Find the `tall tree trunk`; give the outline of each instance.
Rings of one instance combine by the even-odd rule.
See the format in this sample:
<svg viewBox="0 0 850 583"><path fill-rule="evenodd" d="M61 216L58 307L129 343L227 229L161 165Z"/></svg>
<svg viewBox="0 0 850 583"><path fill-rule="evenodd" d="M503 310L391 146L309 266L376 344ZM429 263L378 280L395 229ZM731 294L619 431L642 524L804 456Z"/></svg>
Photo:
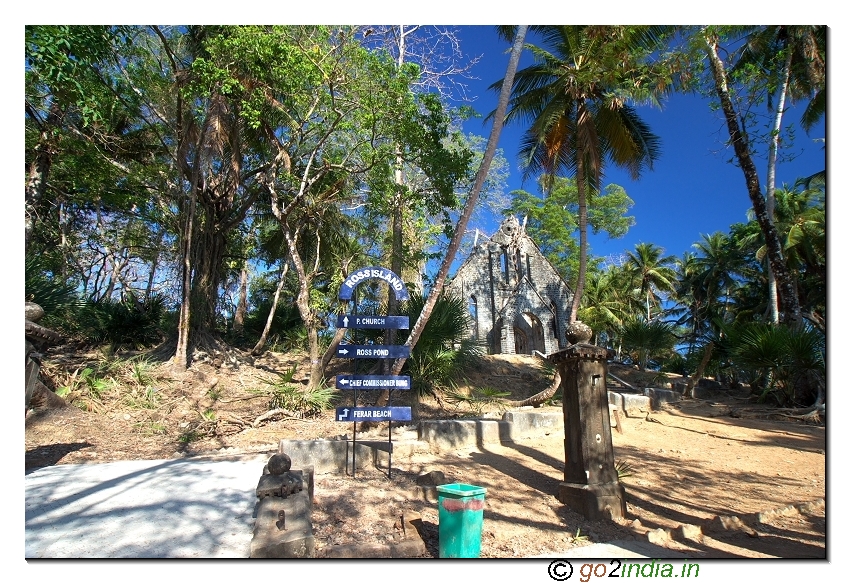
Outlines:
<svg viewBox="0 0 850 583"><path fill-rule="evenodd" d="M199 244L194 246L193 259L192 293L194 308L191 331L196 341L200 340L202 344L209 339L210 332L215 329L222 263L227 243L227 235L221 227L221 221L217 215L218 211L213 204L204 201L206 194L201 197L200 212L197 216L197 227L196 236Z"/></svg>
<svg viewBox="0 0 850 583"><path fill-rule="evenodd" d="M693 389L702 377L709 362L714 348L714 342L709 342L705 347L703 356L697 369L694 374L688 379L685 390L684 395L689 398L693 398Z"/></svg>
<svg viewBox="0 0 850 583"><path fill-rule="evenodd" d="M413 327L405 344L413 350L443 289L449 271L466 230L469 220L474 209L496 151L505 116L516 71L528 26L520 24L514 40L506 73L502 86L499 99L486 149L471 190L467 199L442 263L421 313ZM399 375L406 359L396 359L391 374ZM388 391L383 391L378 400L380 406L388 401Z"/></svg>
<svg viewBox="0 0 850 583"><path fill-rule="evenodd" d="M584 173L584 150L579 146L577 153L577 160L576 180L578 193L579 213L579 234L580 242L579 271L570 311L569 324L575 323L577 315L583 292L585 286L587 259L587 212L586 183Z"/></svg>
<svg viewBox="0 0 850 583"><path fill-rule="evenodd" d="M736 157L744 174L747 189L753 208L756 219L765 238L769 263L776 278L781 298L783 322L795 327L801 320L801 311L798 297L795 291L792 279L786 267L778 234L768 214L765 200L761 192L757 171L752 159L746 136L739 125L737 115L729 93L727 76L724 64L717 54L717 39L706 36L705 41L710 65L714 80L715 90L720 102Z"/></svg>
<svg viewBox="0 0 850 583"><path fill-rule="evenodd" d="M46 121L41 127L39 142L35 149L35 155L30 164L27 181L25 188L25 252L28 246L34 227L37 203L43 199L56 150L51 137L52 129L58 126L61 122L63 113L58 104L54 101L49 108ZM29 108L32 119L38 123L38 115Z"/></svg>
<svg viewBox="0 0 850 583"><path fill-rule="evenodd" d="M323 376L323 368L319 346L319 323L318 318L310 305L310 290L313 278L313 272L307 273L297 248L297 241L285 219L283 221L279 216L279 223L288 247L293 266L299 282L299 290L295 302L307 331L308 345L308 352L310 360L310 374L308 384L308 390L314 390L320 386ZM277 213L277 201L273 199L273 207ZM319 252L317 248L316 256L318 261Z"/></svg>
<svg viewBox="0 0 850 583"><path fill-rule="evenodd" d="M153 253L154 253L149 270L148 278L145 291L144 298L146 302L152 297L156 271L159 263L160 251L165 232L165 230L160 228L158 232L156 243L153 247Z"/></svg>
<svg viewBox="0 0 850 583"><path fill-rule="evenodd" d="M243 266L240 274L239 297L238 305L234 315L233 330L234 333L240 336L244 335L244 321L247 310L247 281L248 277L247 266Z"/></svg>
<svg viewBox="0 0 850 583"><path fill-rule="evenodd" d="M787 53L782 73L783 77L779 93L769 147L766 186L766 208L770 221L774 222L775 196L775 181L781 124L784 111L785 101L789 85L792 57L793 53L786 44ZM768 276L770 320L775 324L779 324L779 306L776 280L769 262L767 266Z"/></svg>
<svg viewBox="0 0 850 583"><path fill-rule="evenodd" d="M274 295L270 311L264 328L258 341L252 349L251 354L255 356L259 356L265 347L279 301L280 295L283 287L285 283L285 279L289 269L289 263L285 261L283 270Z"/></svg>
<svg viewBox="0 0 850 583"><path fill-rule="evenodd" d="M179 313L177 346L173 360L173 366L179 370L185 370L189 363L190 339L191 313L192 254L193 248L195 212L195 188L191 187L188 196L186 217L182 227L181 256L182 261L181 302Z"/></svg>

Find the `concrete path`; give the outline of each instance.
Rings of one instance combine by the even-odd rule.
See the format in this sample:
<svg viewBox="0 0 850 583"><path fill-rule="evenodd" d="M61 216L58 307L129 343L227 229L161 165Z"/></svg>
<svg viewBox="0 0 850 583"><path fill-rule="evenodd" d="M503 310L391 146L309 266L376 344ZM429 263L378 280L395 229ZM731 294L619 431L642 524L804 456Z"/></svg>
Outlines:
<svg viewBox="0 0 850 583"><path fill-rule="evenodd" d="M37 469L25 476L25 558L225 558L248 557L253 527L257 485L268 455L235 458L122 461L102 464L60 465Z"/></svg>
<svg viewBox="0 0 850 583"><path fill-rule="evenodd" d="M25 558L248 558L255 516L256 488L268 455L222 458L124 461L98 464L58 465L35 470L25 476ZM641 541L614 541L576 548L560 553L534 556L529 558L684 558L681 554Z"/></svg>

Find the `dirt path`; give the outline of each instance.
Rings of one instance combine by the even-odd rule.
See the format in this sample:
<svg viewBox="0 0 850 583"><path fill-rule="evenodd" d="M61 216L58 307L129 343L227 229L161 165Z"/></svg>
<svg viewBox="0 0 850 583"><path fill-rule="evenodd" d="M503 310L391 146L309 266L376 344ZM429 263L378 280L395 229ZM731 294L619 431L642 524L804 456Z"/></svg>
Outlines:
<svg viewBox="0 0 850 583"><path fill-rule="evenodd" d="M589 522L563 505L554 496L564 468L563 433L475 450L459 450L437 455L420 453L408 460L395 458L392 480L378 470L358 472L356 480L345 476L317 475L313 521L318 552L331 545L390 541L397 537L403 510L419 511L429 558L438 556L436 501L417 496L416 477L432 470L442 471L450 482L470 483L487 487L482 552L483 557L525 557L562 551L575 546L626 539L652 540L695 558L724 557L825 558L825 509L822 501L825 497L825 428L788 420L763 420L731 417L729 413L749 406L729 395L714 401L686 401L642 419L624 418L624 433L612 433L616 459L631 466L632 475L623 479L627 493L628 521ZM241 425L232 419L253 420L268 410L267 399L255 391L272 370L285 370L293 362L276 355L253 367L244 366L234 372L202 366L182 377L154 376L160 398L155 408L128 407L127 390L116 388L96 403L82 401L60 410L29 412L26 423L26 469L66 463L95 463L124 459L163 459L203 454L274 453L281 438L331 437L351 430L334 422L330 410L312 419L271 419L254 427ZM522 399L546 386L547 380L534 358L492 357L470 377L468 385L510 391L513 398ZM429 399L420 408L424 418L468 416L470 412L443 408ZM712 516L735 515L744 523L738 530L710 530ZM664 528L675 535L681 524L701 526L706 536L666 540ZM621 368L616 374L639 386L636 371ZM200 413L214 411L215 422L207 421ZM769 516L759 513L782 510Z"/></svg>
<svg viewBox="0 0 850 583"><path fill-rule="evenodd" d="M403 509L419 511L430 556L437 556L438 513L436 503L410 499L417 475L434 470L442 471L451 482L471 483L487 488L481 557L525 557L562 551L575 545L633 539L646 540L649 532L659 528L673 531L674 539L659 543L694 558L770 557L825 558L825 510L821 504L808 505L801 514L796 507L764 523L758 523L758 513L816 501L825 497L824 428L797 426L788 423L705 417L698 414L711 407L693 407L686 413L676 409L652 414L650 420L626 419L624 434L613 433L616 458L630 464L634 475L625 478L629 520L621 524L589 521L565 507L554 496L564 468L562 434L473 450L461 450L440 456L418 455L409 462L398 461L392 482L377 472L363 473L356 478L321 476L317 481L317 540L320 549L328 545L391 539L396 519ZM674 537L679 524L697 525L705 529L714 515L737 515L752 531L709 532L697 541ZM357 532L348 538L341 533L349 529Z"/></svg>

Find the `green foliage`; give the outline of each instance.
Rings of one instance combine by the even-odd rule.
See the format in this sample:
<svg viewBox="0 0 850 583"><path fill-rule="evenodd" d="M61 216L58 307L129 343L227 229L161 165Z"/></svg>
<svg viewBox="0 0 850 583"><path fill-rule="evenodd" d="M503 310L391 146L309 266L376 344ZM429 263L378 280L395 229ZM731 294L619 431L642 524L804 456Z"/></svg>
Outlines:
<svg viewBox="0 0 850 583"><path fill-rule="evenodd" d="M156 409L159 405L159 395L157 387L147 386L145 387L132 387L124 397L124 401L127 406L131 408L142 409Z"/></svg>
<svg viewBox="0 0 850 583"><path fill-rule="evenodd" d="M50 272L43 258L39 257L27 257L25 261L25 293L26 301L35 302L45 311L45 324L56 321L63 312L77 308L81 303L73 287L64 283Z"/></svg>
<svg viewBox="0 0 850 583"><path fill-rule="evenodd" d="M578 190L574 179L557 178L541 181L542 196L536 196L522 190L511 192L512 202L510 207L504 210L503 214L527 217L526 231L538 245L545 256L571 285L575 285L578 272L579 245L576 236L578 232ZM635 218L626 214L634 203L620 186L611 184L598 194L588 197L587 204L588 224L593 234L606 233L610 239L622 238L635 223ZM588 257L593 267L601 260Z"/></svg>
<svg viewBox="0 0 850 583"><path fill-rule="evenodd" d="M406 364L412 379L413 389L418 391L420 395L433 394L436 390L446 387L451 380L456 378L481 355L479 345L464 337L467 331L469 315L464 300L457 297L444 295L439 298L423 331ZM427 298L421 294L412 293L410 299L402 308L407 314L411 322L415 322L419 317ZM403 330L399 337L400 343L406 340L408 332Z"/></svg>
<svg viewBox="0 0 850 583"><path fill-rule="evenodd" d="M293 376L296 370L295 366L282 373L278 373L277 378L265 381L266 386L251 390L256 394L268 395L269 399L268 410L283 409L305 417L314 416L332 407L339 395L338 391L321 383L315 389L307 390L293 384Z"/></svg>
<svg viewBox="0 0 850 583"><path fill-rule="evenodd" d="M155 421L141 421L134 424L135 428L144 435L152 436L166 434L167 432L167 428L163 423Z"/></svg>
<svg viewBox="0 0 850 583"><path fill-rule="evenodd" d="M132 408L143 409L155 409L159 406L160 396L158 388L154 387L153 366L149 361L143 358L138 357L130 360L123 368L123 376L126 381L122 384L126 390L123 399L126 405Z"/></svg>
<svg viewBox="0 0 850 583"><path fill-rule="evenodd" d="M641 370L645 370L651 361L660 357L668 357L672 354L676 341L671 324L658 320L647 323L644 319L635 319L626 323L622 330L622 339L624 349L629 352L631 359L639 365Z"/></svg>
<svg viewBox="0 0 850 583"><path fill-rule="evenodd" d="M587 535L583 535L582 536L580 527L578 528L577 528L575 536L574 535L572 543L578 543L585 542L589 541L589 537Z"/></svg>
<svg viewBox="0 0 850 583"><path fill-rule="evenodd" d="M661 371L664 372L678 374L684 376L693 374L699 364L700 352L693 351L685 355L675 352L661 362Z"/></svg>
<svg viewBox="0 0 850 583"><path fill-rule="evenodd" d="M204 437L203 433L193 429L189 429L182 432L178 438L178 441L183 444L188 444L201 439Z"/></svg>
<svg viewBox="0 0 850 583"><path fill-rule="evenodd" d="M504 411L505 406L504 402L506 398L510 397L510 393L490 387L473 388L471 391L467 392L460 390L452 383L451 388L445 389L446 400L455 406L464 405L472 411L475 416L481 416L486 408L494 406Z"/></svg>
<svg viewBox="0 0 850 583"><path fill-rule="evenodd" d="M818 331L810 328L794 329L790 327L759 323L744 323L724 327L726 336L718 348L753 386L761 389L760 399L765 400L772 395L781 406L799 402L805 399L811 401L818 384L825 381L825 336Z"/></svg>
<svg viewBox="0 0 850 583"><path fill-rule="evenodd" d="M63 322L63 328L92 344L108 343L114 348L120 346L129 346L135 348L141 348L162 341L160 323L165 312L165 301L163 297L155 296L144 302L120 301L106 299L96 302L89 301L75 313L74 320Z"/></svg>
<svg viewBox="0 0 850 583"><path fill-rule="evenodd" d="M104 397L119 385L114 377L118 366L116 361L105 360L75 371L63 382L57 390L57 394L82 409L92 411L101 410Z"/></svg>
<svg viewBox="0 0 850 583"><path fill-rule="evenodd" d="M629 463L623 460L617 460L615 463L615 470L617 474L619 481L627 477L630 477L634 475L634 470L633 466Z"/></svg>

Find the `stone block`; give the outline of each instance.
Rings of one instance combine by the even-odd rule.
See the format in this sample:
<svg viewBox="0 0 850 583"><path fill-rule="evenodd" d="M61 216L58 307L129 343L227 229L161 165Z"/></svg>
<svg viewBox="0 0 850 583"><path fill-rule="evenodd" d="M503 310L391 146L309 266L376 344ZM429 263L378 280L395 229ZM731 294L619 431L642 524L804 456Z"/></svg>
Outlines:
<svg viewBox="0 0 850 583"><path fill-rule="evenodd" d="M393 558L413 558L420 557L426 553L427 551L424 541L420 538L415 540L404 540L390 546L391 556Z"/></svg>
<svg viewBox="0 0 850 583"><path fill-rule="evenodd" d="M303 466L301 471L302 473L303 481L307 491L308 496L308 500L312 503L314 499L314 467L311 465Z"/></svg>
<svg viewBox="0 0 850 583"><path fill-rule="evenodd" d="M608 399L609 405L613 405L617 407L620 411L624 411L624 407L623 398L622 394L612 391L608 391Z"/></svg>
<svg viewBox="0 0 850 583"><path fill-rule="evenodd" d="M705 400L712 399L718 389L709 387L699 386L695 386L693 390L693 398L698 399Z"/></svg>
<svg viewBox="0 0 850 583"><path fill-rule="evenodd" d="M817 514L825 509L825 500L822 498L809 502L801 504L798 507L800 513L806 515L810 515Z"/></svg>
<svg viewBox="0 0 850 583"><path fill-rule="evenodd" d="M686 389L687 385L687 380L681 379L677 379L671 383L672 390L682 395L683 395Z"/></svg>
<svg viewBox="0 0 850 583"><path fill-rule="evenodd" d="M718 533L716 534L742 532L751 537L759 537L758 532L746 524L737 516L715 516L704 524L704 530L710 533Z"/></svg>
<svg viewBox="0 0 850 583"><path fill-rule="evenodd" d="M312 558L315 553L315 543L312 530L311 513L311 504L306 492L302 491L287 498L265 497L259 502L250 549L250 558ZM282 510L284 518L283 523L279 521Z"/></svg>
<svg viewBox="0 0 850 583"><path fill-rule="evenodd" d="M368 543L364 544L334 545L323 549L322 554L323 558L356 559L392 558L392 551L390 545L378 543Z"/></svg>
<svg viewBox="0 0 850 583"><path fill-rule="evenodd" d="M437 491L436 486L420 486L418 485L413 487L412 492L414 498L427 502L437 503L440 495Z"/></svg>
<svg viewBox="0 0 850 583"><path fill-rule="evenodd" d="M539 437L561 431L563 431L563 413L559 411L552 412L525 411L524 410L506 412L503 416L503 420L511 425L511 437L514 439L518 437Z"/></svg>
<svg viewBox="0 0 850 583"><path fill-rule="evenodd" d="M649 542L656 545L663 546L671 540L671 533L668 529L659 528L647 531L647 538Z"/></svg>
<svg viewBox="0 0 850 583"><path fill-rule="evenodd" d="M352 467L355 450L354 444L348 441L320 439L312 440L293 440L285 439L280 442L279 449L280 453L286 453L290 458L294 467L312 466L316 474L333 473L343 474ZM373 449L360 444L356 445L356 467L361 469L369 466L374 463Z"/></svg>
<svg viewBox="0 0 850 583"><path fill-rule="evenodd" d="M701 526L683 523L678 526L674 533L675 537L676 538L682 541L691 541L699 544L703 544L703 535Z"/></svg>
<svg viewBox="0 0 850 583"><path fill-rule="evenodd" d="M651 410L651 402L649 397L642 395L627 393L621 393L623 405L621 410L625 413L627 417L641 417L645 418L647 413Z"/></svg>
<svg viewBox="0 0 850 583"><path fill-rule="evenodd" d="M656 410L660 409L663 404L668 403L674 403L681 400L681 394L670 390L655 388L645 388L645 394L650 400L650 404L652 409Z"/></svg>
<svg viewBox="0 0 850 583"><path fill-rule="evenodd" d="M499 443L502 437L502 432L499 427L500 422L491 420L462 419L464 420L436 421L425 420L420 423L419 439L428 442L436 451L445 451L476 447L481 444L490 443Z"/></svg>

